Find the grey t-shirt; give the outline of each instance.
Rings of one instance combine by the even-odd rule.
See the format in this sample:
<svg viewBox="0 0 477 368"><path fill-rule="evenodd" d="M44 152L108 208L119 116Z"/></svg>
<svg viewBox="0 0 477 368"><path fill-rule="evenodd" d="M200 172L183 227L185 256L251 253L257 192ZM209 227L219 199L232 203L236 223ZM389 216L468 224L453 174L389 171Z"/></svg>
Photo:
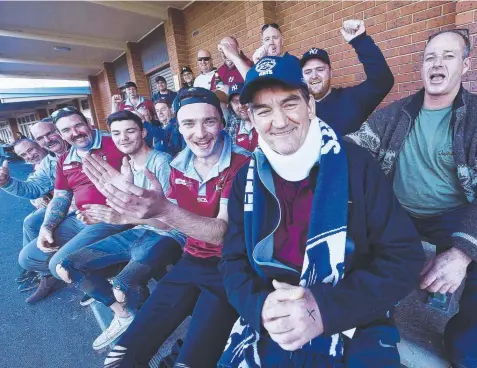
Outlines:
<svg viewBox="0 0 477 368"><path fill-rule="evenodd" d="M166 153L153 150L151 150L149 154L145 165L147 169L157 177L165 194L169 191L169 178L171 169L169 165L173 157ZM172 230L163 230L147 225L139 225L138 228L142 228L153 231L161 235L171 237L177 240L182 247L185 244L186 236L182 233L174 229ZM134 185L147 189L151 189L152 185L145 175L143 169L139 170L135 169L131 161L131 166L134 177Z"/></svg>
<svg viewBox="0 0 477 368"><path fill-rule="evenodd" d="M403 207L412 215L418 217L427 217L434 216L461 206L467 203L466 198L458 178L452 143L453 135L451 124L452 106L443 109L435 110L429 110L422 108L409 135L406 139L402 150L399 155L393 184L395 193Z"/></svg>

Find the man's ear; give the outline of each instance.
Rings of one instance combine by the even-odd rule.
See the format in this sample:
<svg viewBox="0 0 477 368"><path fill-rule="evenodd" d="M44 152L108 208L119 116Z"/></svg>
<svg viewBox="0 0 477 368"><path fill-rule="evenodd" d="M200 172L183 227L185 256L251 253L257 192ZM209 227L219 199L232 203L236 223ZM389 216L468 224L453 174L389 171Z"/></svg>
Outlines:
<svg viewBox="0 0 477 368"><path fill-rule="evenodd" d="M313 120L316 116L316 103L313 95L310 94L310 98L308 104L308 111L310 120Z"/></svg>
<svg viewBox="0 0 477 368"><path fill-rule="evenodd" d="M145 138L147 135L147 131L143 126L142 133L142 138Z"/></svg>
<svg viewBox="0 0 477 368"><path fill-rule="evenodd" d="M252 125L256 128L254 116L253 111L251 106L249 104L248 110L247 108L247 113L249 118L252 123Z"/></svg>
<svg viewBox="0 0 477 368"><path fill-rule="evenodd" d="M462 75L466 74L467 72L470 68L470 57L469 57L465 59L464 58L463 64L463 68Z"/></svg>

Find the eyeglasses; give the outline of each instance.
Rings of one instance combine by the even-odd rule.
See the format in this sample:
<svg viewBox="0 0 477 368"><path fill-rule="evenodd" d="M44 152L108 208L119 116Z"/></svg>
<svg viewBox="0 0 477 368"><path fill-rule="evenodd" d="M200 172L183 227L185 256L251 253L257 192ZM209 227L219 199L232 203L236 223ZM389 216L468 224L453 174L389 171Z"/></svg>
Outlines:
<svg viewBox="0 0 477 368"><path fill-rule="evenodd" d="M264 31L270 27L274 28L280 31L280 28L278 24L276 23L272 23L268 24L264 24L261 29L262 34Z"/></svg>
<svg viewBox="0 0 477 368"><path fill-rule="evenodd" d="M198 61L210 61L211 57L198 57Z"/></svg>
<svg viewBox="0 0 477 368"><path fill-rule="evenodd" d="M53 135L58 133L59 132L55 129L48 132L42 136L35 138L36 141L40 143L41 142L46 138L50 139Z"/></svg>
<svg viewBox="0 0 477 368"><path fill-rule="evenodd" d="M68 116L74 114L79 114L79 111L73 106L68 106L63 108L62 108L55 111L51 114L52 121L56 124L57 121L62 117Z"/></svg>

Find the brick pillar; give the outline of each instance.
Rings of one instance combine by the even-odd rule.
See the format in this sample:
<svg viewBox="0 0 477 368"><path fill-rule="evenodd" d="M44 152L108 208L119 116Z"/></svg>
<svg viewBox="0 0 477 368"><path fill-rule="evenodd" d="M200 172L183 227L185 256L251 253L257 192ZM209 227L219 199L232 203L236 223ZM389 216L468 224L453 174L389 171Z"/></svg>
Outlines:
<svg viewBox="0 0 477 368"><path fill-rule="evenodd" d="M99 130L100 129L107 130L106 119L109 115L111 110L111 97L118 92L112 63L104 62L103 65L103 70L96 76L89 76L88 79L90 84L92 105L91 105L94 111L92 113L95 118L95 123Z"/></svg>
<svg viewBox="0 0 477 368"><path fill-rule="evenodd" d="M19 132L19 131L16 119L14 118L9 118L8 120L13 136L14 140L18 139L17 138L16 133Z"/></svg>
<svg viewBox="0 0 477 368"><path fill-rule="evenodd" d="M474 46L471 50L471 67L469 72L464 76L463 81L464 88L465 88L474 93L477 93L477 73L474 72L477 70L477 51L474 45L477 45L477 2L473 1L458 1L456 4L456 28L469 28L471 45Z"/></svg>
<svg viewBox="0 0 477 368"><path fill-rule="evenodd" d="M188 65L188 49L186 41L186 32L183 11L173 8L168 8L168 19L165 23L165 33L169 59L171 69L174 76L174 80L180 82L180 70L184 65ZM175 86L177 90L181 86Z"/></svg>
<svg viewBox="0 0 477 368"><path fill-rule="evenodd" d="M276 22L276 1L248 1L244 3L246 19L245 17L247 36L247 45L244 45L243 50L248 55L252 55L257 48L261 46L261 36L260 31L263 24Z"/></svg>
<svg viewBox="0 0 477 368"><path fill-rule="evenodd" d="M94 101L92 96L91 94L87 96L88 100L88 104L90 108L92 119L93 120L92 123L95 128L99 129L98 119L97 118L94 105Z"/></svg>
<svg viewBox="0 0 477 368"><path fill-rule="evenodd" d="M36 112L38 120L40 120L48 116L47 110L45 109L36 109Z"/></svg>
<svg viewBox="0 0 477 368"><path fill-rule="evenodd" d="M127 46L126 55L127 63L131 80L136 83L138 89L138 93L143 96L150 98L151 97L150 92L148 81L146 76L143 71L139 45L133 42L127 42Z"/></svg>

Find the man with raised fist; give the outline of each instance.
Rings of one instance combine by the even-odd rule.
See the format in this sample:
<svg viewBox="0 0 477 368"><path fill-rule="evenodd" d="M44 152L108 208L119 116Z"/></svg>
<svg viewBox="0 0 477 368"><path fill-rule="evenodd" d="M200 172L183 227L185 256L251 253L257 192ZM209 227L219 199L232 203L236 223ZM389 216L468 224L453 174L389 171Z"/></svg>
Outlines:
<svg viewBox="0 0 477 368"><path fill-rule="evenodd" d="M304 80L315 99L317 116L328 124L340 134L344 135L358 130L361 125L382 101L392 88L394 83L393 75L380 49L366 33L365 23L361 20L345 20L341 32L343 37L355 50L359 60L363 64L366 80L355 86L343 88L331 88L332 71L331 64L327 51L314 47L305 53L300 61Z"/></svg>

